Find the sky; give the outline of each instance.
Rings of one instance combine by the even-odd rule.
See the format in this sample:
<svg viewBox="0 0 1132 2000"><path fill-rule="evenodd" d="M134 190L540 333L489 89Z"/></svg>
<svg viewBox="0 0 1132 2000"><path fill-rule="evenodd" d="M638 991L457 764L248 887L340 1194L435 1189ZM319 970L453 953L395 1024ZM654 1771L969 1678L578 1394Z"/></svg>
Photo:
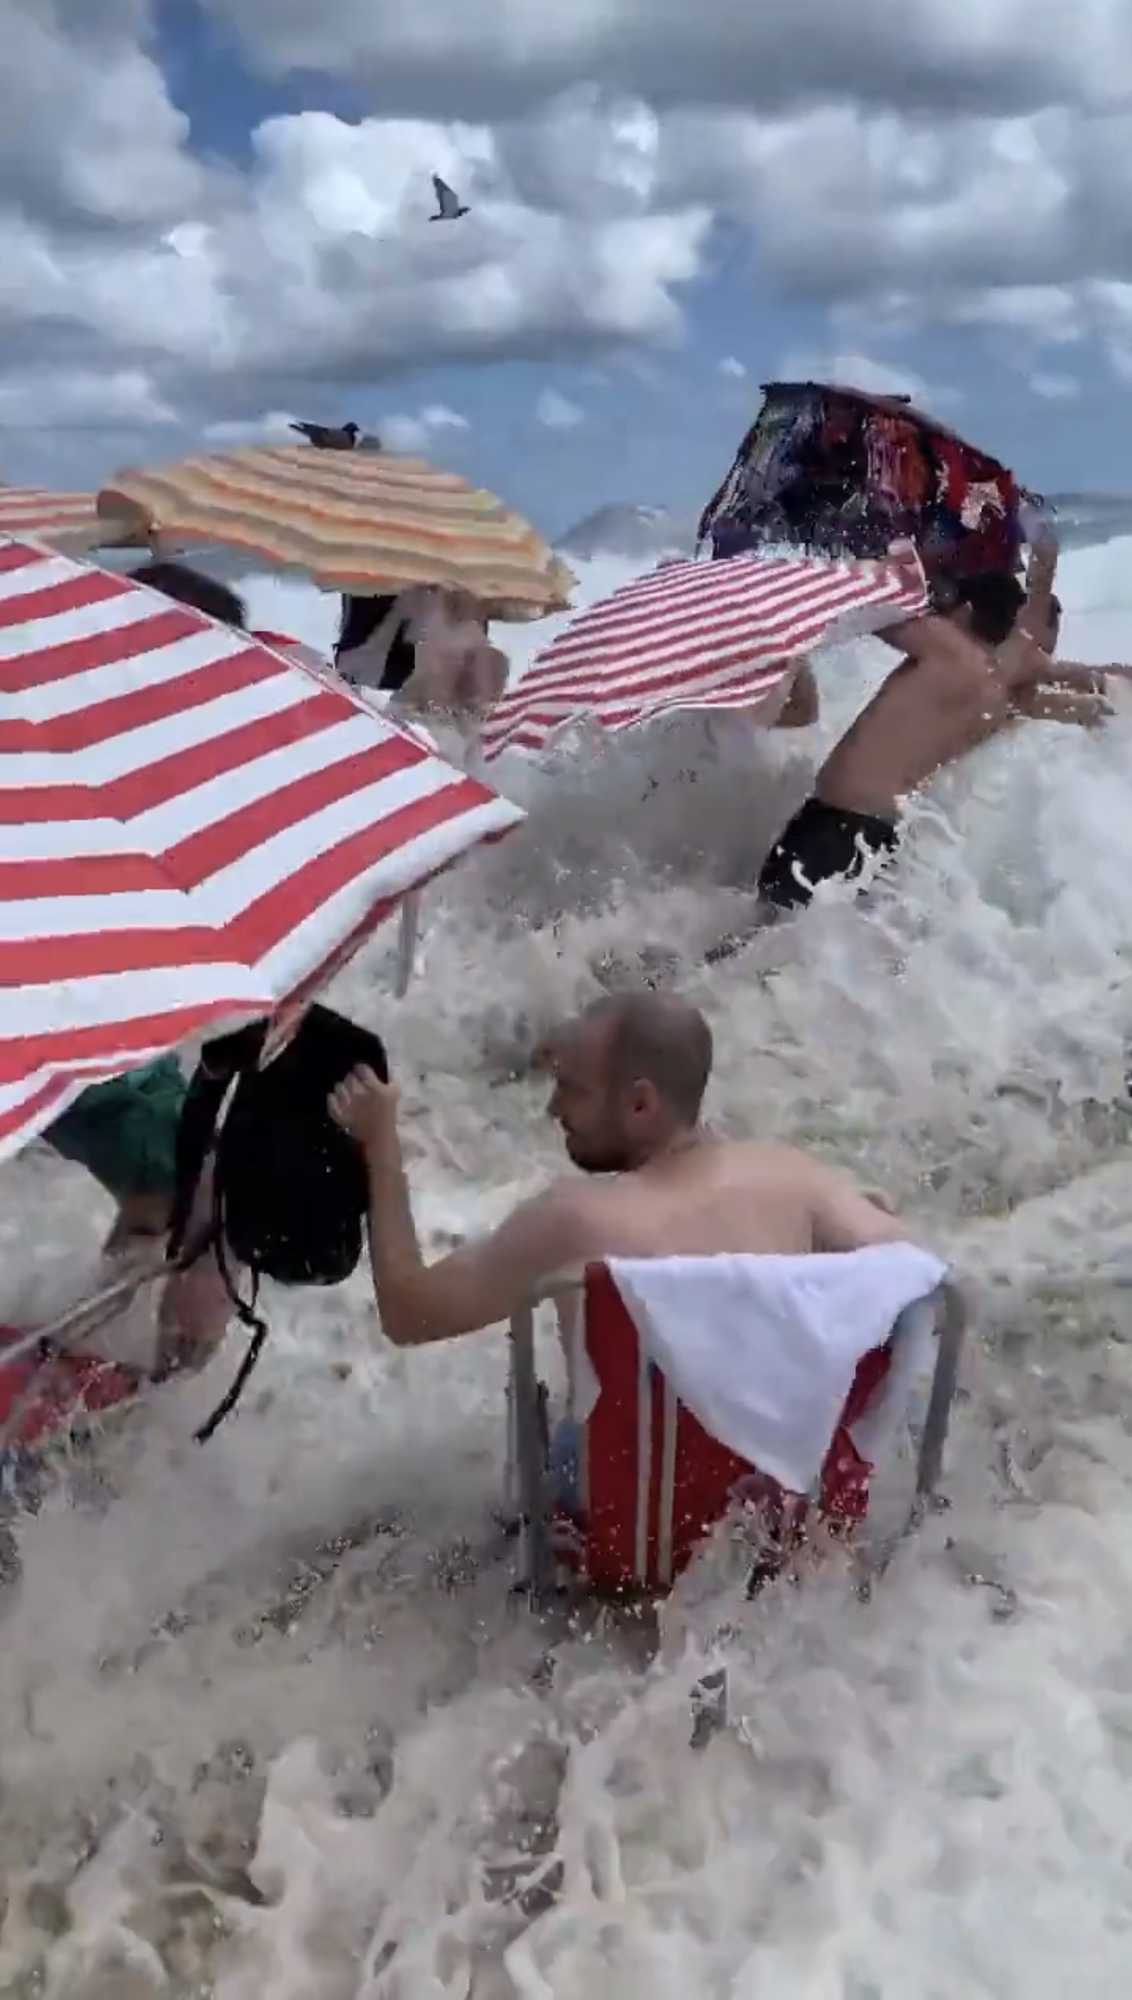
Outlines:
<svg viewBox="0 0 1132 2000"><path fill-rule="evenodd" d="M1043 490L1132 491L1132 6L1081 0L1073 16L1024 0L860 0L838 9L828 0L571 0L552 10L541 0L428 0L5 0L0 88L0 478L81 490L121 466L285 435L288 418L357 422L394 448L422 453L476 478L556 534L607 501L644 502L694 514L722 477L768 379L802 374L909 392ZM471 212L458 222L430 225L434 171L457 188Z"/></svg>

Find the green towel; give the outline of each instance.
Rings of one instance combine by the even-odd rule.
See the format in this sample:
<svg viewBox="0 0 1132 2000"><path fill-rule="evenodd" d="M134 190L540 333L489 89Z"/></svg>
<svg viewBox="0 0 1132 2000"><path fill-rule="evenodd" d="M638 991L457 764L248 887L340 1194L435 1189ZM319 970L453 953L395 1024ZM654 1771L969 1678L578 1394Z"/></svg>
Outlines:
<svg viewBox="0 0 1132 2000"><path fill-rule="evenodd" d="M132 1196L174 1193L176 1136L187 1083L176 1056L165 1056L127 1075L91 1085L42 1135L59 1155L84 1167L118 1202Z"/></svg>

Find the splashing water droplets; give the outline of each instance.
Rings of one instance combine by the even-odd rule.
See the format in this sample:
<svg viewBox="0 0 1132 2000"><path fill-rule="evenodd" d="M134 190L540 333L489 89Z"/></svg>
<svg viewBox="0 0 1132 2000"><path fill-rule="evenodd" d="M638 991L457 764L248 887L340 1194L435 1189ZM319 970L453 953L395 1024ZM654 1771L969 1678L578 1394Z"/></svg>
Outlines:
<svg viewBox="0 0 1132 2000"><path fill-rule="evenodd" d="M560 1162L533 1053L555 1016L621 978L675 981L708 1008L719 1050L710 1112L725 1130L818 1143L906 1208L971 1276L978 1312L946 1481L949 1501L861 1602L851 1568L836 1563L747 1605L722 1545L685 1580L664 1617L661 1657L605 1626L564 1637L546 1674L547 1635L511 1602L499 1534L506 1351L500 1334L414 1354L381 1345L363 1273L339 1292L271 1298L272 1338L252 1395L204 1452L188 1442L224 1374L174 1387L98 1446L99 1480L51 1494L20 1535L24 1577L5 1607L0 1655L0 1987L47 2000L587 2000L596 1990L640 2000L893 2000L893 1996L1124 1994L1128 1951L1132 1528L1124 1294L1132 1261L1132 1174L1125 1163L1124 1044L1132 1018L1131 718L1125 708L1101 738L1035 725L982 752L916 809L894 886L877 884L867 918L839 893L713 966L704 951L752 922L750 884L764 848L807 786L806 739L758 739L742 718L686 719L499 776L532 810L520 834L448 876L424 898L420 975L402 1003L389 997L393 945L381 942L340 981L338 1001L385 1031L403 1085L407 1143L421 1229L433 1248L489 1224ZM36 1152L5 1172L6 1313L26 1324L76 1290L106 1218L73 1170ZM1065 561L1066 651L1118 652L1075 585L1110 603L1125 555L1121 546ZM252 621L325 643L334 608L290 585L251 581ZM876 644L847 649L824 668L825 735L847 719L887 664ZM727 1725L693 1750L689 1690L725 1661ZM899 1465L880 1482L881 1528L907 1487ZM584 581L591 597L625 574L595 562Z"/></svg>

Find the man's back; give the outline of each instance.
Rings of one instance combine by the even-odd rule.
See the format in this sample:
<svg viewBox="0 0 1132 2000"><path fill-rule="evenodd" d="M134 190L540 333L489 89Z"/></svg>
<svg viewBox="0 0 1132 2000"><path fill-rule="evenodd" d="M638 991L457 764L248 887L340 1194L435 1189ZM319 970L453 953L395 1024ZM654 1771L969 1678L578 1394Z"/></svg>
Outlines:
<svg viewBox="0 0 1132 2000"><path fill-rule="evenodd" d="M958 672L946 654L902 661L836 745L817 775L817 797L833 806L894 820L901 800L914 792L939 770L979 745L1007 711L1005 697L993 678L993 661L988 651L981 685L970 672Z"/></svg>
<svg viewBox="0 0 1132 2000"><path fill-rule="evenodd" d="M567 1185L583 1261L608 1257L699 1256L718 1254L800 1254L856 1248L870 1242L896 1240L907 1233L859 1190L852 1180L820 1160L789 1147L727 1142L706 1138L632 1172Z"/></svg>

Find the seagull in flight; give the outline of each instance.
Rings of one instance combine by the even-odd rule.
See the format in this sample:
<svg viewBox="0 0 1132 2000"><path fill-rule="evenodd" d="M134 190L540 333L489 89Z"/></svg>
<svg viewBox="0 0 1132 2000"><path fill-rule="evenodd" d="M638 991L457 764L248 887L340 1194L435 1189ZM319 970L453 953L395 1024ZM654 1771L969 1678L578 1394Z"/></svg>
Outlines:
<svg viewBox="0 0 1132 2000"><path fill-rule="evenodd" d="M352 422L336 428L318 424L292 421L289 425L290 429L307 438L311 445L317 448L333 450L351 450L355 448L361 435L359 426Z"/></svg>
<svg viewBox="0 0 1132 2000"><path fill-rule="evenodd" d="M432 178L437 204L437 212L429 218L432 222L457 220L470 212L468 206L461 203L457 193L442 179L434 174Z"/></svg>

